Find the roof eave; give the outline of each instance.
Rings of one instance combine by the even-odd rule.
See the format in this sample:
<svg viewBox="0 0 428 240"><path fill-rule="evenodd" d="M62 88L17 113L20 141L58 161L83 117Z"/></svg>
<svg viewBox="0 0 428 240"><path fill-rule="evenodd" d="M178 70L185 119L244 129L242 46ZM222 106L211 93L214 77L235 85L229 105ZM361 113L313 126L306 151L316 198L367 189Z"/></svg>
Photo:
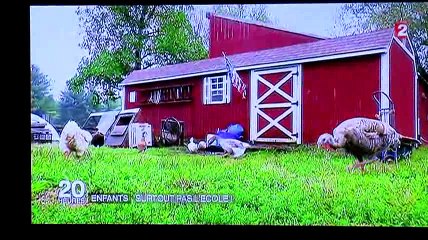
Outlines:
<svg viewBox="0 0 428 240"><path fill-rule="evenodd" d="M277 62L273 63L259 64L244 66L234 68L238 71L255 69L256 68L272 67L284 65L300 64L303 63L321 61L338 59L352 57L384 53L388 51L387 47L367 49L352 52L336 54L332 54L324 56L305 58L286 61ZM179 75L163 78L155 78L148 80L143 80L126 83L120 83L119 86L125 86L141 84L155 82L180 79L184 78L195 77L214 74L224 73L228 70L224 69L220 69L222 70L217 70L202 72L193 73L184 75Z"/></svg>

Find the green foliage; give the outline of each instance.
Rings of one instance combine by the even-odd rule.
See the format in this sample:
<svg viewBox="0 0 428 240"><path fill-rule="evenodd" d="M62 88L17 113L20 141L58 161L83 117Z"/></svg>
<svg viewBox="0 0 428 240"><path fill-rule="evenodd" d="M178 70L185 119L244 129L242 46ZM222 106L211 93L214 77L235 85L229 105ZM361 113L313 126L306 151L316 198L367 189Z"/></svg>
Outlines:
<svg viewBox="0 0 428 240"><path fill-rule="evenodd" d="M51 81L47 75L43 74L38 66L33 64L31 67L31 112L38 112L48 114L53 117L57 116L57 105L51 93Z"/></svg>
<svg viewBox="0 0 428 240"><path fill-rule="evenodd" d="M352 173L346 172L346 165L353 163L354 159L337 153L326 152L310 148L303 148L285 153L270 151L251 152L241 159L232 159L213 156L190 155L173 148L149 148L143 155L135 149L90 148L91 156L78 160L65 160L57 146L32 146L32 209L33 223L69 223L184 224L281 225L398 226L428 226L428 148L421 148L414 151L410 162L402 161L398 165L376 164L368 165L366 175L358 171ZM36 199L40 194L58 189L58 182L64 179L81 180L88 184L89 194L98 193L128 193L131 198L131 203L91 204L77 207L63 206L55 202L44 204ZM132 196L139 193L164 194L221 194L232 195L233 199L232 203L137 203Z"/></svg>
<svg viewBox="0 0 428 240"><path fill-rule="evenodd" d="M105 50L101 51L97 57L87 63L79 70L79 74L70 79L68 83L70 89L76 93L85 92L91 92L94 96L94 103L104 103L110 100L115 100L119 98L118 85L131 70L131 66L135 58L131 50L127 49L119 49L114 51Z"/></svg>
<svg viewBox="0 0 428 240"><path fill-rule="evenodd" d="M234 5L215 5L213 8L214 12L219 14L226 15L233 17L245 19L250 20L254 20L263 22L270 23L272 22L271 17L267 9L267 5L259 4L236 4Z"/></svg>
<svg viewBox="0 0 428 240"><path fill-rule="evenodd" d="M77 122L81 127L91 113L96 112L114 110L119 109L121 104L120 100L109 100L105 103L98 103L100 102L95 94L86 92L75 93L69 89L64 90L66 91L61 92L61 96L59 106L60 116L55 120L55 124L62 126L66 124L69 120L73 120Z"/></svg>
<svg viewBox="0 0 428 240"><path fill-rule="evenodd" d="M163 62L166 64L170 64L202 59L207 58L207 52L203 45L201 38L193 33L192 25L189 22L185 13L180 11L172 11L161 17L161 26L159 35L155 40L155 51L164 58Z"/></svg>
<svg viewBox="0 0 428 240"><path fill-rule="evenodd" d="M60 117L55 124L62 125L66 124L69 120L73 120L77 122L81 126L88 117L90 113L94 110L94 106L91 103L90 98L86 94L82 93L78 93L76 94L69 90L66 90L61 93L60 102Z"/></svg>
<svg viewBox="0 0 428 240"><path fill-rule="evenodd" d="M147 68L155 66L160 66L205 58L207 56L207 52L202 43L194 33L184 11L190 11L190 7L161 5L162 6L135 5L133 6L102 6L78 8L77 12L80 20L80 26L84 31L83 41L80 46L89 51L90 58L82 60L79 67L79 73L69 81L72 91L79 92L84 90L91 91L96 97L97 101L104 102L119 98L119 89L118 84L134 69Z"/></svg>

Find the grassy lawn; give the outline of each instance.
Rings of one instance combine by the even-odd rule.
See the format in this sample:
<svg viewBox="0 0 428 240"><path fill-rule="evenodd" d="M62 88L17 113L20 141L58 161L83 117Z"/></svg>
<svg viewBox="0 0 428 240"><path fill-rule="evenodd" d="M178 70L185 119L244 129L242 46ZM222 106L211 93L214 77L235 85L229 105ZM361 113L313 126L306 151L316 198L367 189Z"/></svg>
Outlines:
<svg viewBox="0 0 428 240"><path fill-rule="evenodd" d="M32 146L32 211L33 223L126 223L180 224L285 225L329 225L352 226L356 225L383 226L428 226L428 148L420 148L414 151L410 162L400 161L398 167L393 164L373 164L367 166L367 173L363 174L359 171L347 172L346 167L353 163L354 159L341 154L302 147L289 152L261 151L248 153L245 157L237 160L215 156L190 155L177 148L151 148L145 153L130 149L91 148L92 155L79 160L64 158L57 146ZM43 202L39 200L42 195L47 196L58 188L58 183L64 179L85 181L90 193L128 193L133 200L129 203L92 203L82 206L72 206L62 205L54 201ZM226 194L234 196L232 203L136 203L132 197L139 192L158 194Z"/></svg>

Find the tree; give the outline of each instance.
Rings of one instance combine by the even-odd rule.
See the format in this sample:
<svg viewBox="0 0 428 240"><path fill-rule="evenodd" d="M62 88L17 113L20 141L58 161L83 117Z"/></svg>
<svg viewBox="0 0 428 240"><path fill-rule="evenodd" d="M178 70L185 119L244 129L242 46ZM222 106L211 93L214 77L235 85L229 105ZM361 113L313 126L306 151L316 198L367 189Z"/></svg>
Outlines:
<svg viewBox="0 0 428 240"><path fill-rule="evenodd" d="M237 4L233 5L215 5L212 10L216 13L229 16L243 19L261 21L261 22L270 23L272 22L270 18L271 17L267 10L267 5L259 4Z"/></svg>
<svg viewBox="0 0 428 240"><path fill-rule="evenodd" d="M342 8L339 18L340 22L339 29L342 33L357 33L370 31L383 28L388 28L393 27L395 22L401 19L409 21L409 27L408 34L412 41L415 52L418 72L422 78L428 81L428 32L428 3L420 2L398 2L394 3L359 3L345 4Z"/></svg>
<svg viewBox="0 0 428 240"><path fill-rule="evenodd" d="M96 112L108 111L115 110L120 110L121 106L121 102L120 99L116 100L109 100L105 103L97 103L94 99L96 96L93 94L85 92L74 93L71 89L67 88L61 92L60 100L59 105L59 116L54 121L55 125L63 126L70 120L75 120L81 127L91 113Z"/></svg>
<svg viewBox="0 0 428 240"><path fill-rule="evenodd" d="M92 92L96 97L97 101L103 102L120 97L118 85L128 73L134 69L146 68L206 58L208 53L203 46L202 39L195 34L185 14L192 7L184 6L169 6L165 5L151 6L146 5L142 6L102 6L78 8L77 12L84 37L81 47L88 50L90 57L82 59L79 65L78 74L70 80L70 88L75 92L80 92L84 90Z"/></svg>
<svg viewBox="0 0 428 240"><path fill-rule="evenodd" d="M43 114L47 114L53 117L57 116L57 105L51 93L51 81L48 76L42 73L40 69L37 65L32 64L31 67L31 111L40 115Z"/></svg>

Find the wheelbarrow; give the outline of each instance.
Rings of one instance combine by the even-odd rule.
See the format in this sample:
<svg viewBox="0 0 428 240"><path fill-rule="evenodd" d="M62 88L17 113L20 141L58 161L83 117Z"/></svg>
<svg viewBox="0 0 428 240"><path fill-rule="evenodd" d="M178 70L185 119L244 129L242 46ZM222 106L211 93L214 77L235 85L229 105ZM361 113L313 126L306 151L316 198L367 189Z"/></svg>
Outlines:
<svg viewBox="0 0 428 240"><path fill-rule="evenodd" d="M399 159L409 159L412 151L421 145L421 142L417 139L400 135L400 144L397 148L393 146L386 150L379 153L377 156L381 162L394 162L397 164ZM378 108L378 112L376 115L377 118L382 121L387 122L387 119L389 119L389 123L391 127L395 128L395 106L391 98L384 92L380 91L373 92L373 98ZM382 95L387 98L389 104L389 108L381 108L381 101Z"/></svg>

